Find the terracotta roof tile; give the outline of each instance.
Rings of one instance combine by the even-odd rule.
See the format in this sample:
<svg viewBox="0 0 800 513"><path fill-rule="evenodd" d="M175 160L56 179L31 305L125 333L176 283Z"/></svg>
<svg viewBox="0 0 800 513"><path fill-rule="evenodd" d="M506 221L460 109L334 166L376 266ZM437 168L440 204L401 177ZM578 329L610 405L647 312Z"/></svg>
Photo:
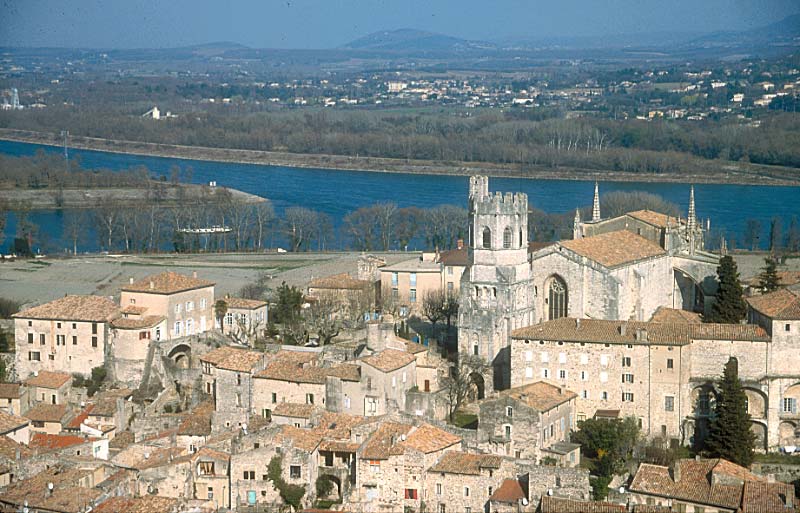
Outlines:
<svg viewBox="0 0 800 513"><path fill-rule="evenodd" d="M241 372L251 372L258 369L266 358L265 353L235 348L227 346L223 346L213 350L200 357L200 361L210 363L218 368L223 369Z"/></svg>
<svg viewBox="0 0 800 513"><path fill-rule="evenodd" d="M79 513L85 511L86 504L93 504L104 493L101 489L84 487L81 483L91 475L91 470L69 468L55 466L47 469L26 480L18 481L8 486L0 498L0 502L21 506L27 501L28 507L32 510L56 511L66 513ZM48 493L48 483L54 483L53 493Z"/></svg>
<svg viewBox="0 0 800 513"><path fill-rule="evenodd" d="M383 422L371 435L365 443L360 457L363 459L380 460L385 460L392 456L404 454L403 447L398 443L412 430L413 426L394 422Z"/></svg>
<svg viewBox="0 0 800 513"><path fill-rule="evenodd" d="M91 322L105 322L118 315L119 307L109 297L89 295L69 295L50 302L24 310L13 315L14 318L30 319L76 321Z"/></svg>
<svg viewBox="0 0 800 513"><path fill-rule="evenodd" d="M677 227L679 223L677 218L658 212L647 210L637 210L639 211L628 212L626 215L660 228L665 228L669 225L670 226ZM686 224L682 220L680 224Z"/></svg>
<svg viewBox="0 0 800 513"><path fill-rule="evenodd" d="M490 501L512 504L516 504L526 496L519 482L515 479L505 479L501 485L495 490L489 498Z"/></svg>
<svg viewBox="0 0 800 513"><path fill-rule="evenodd" d="M406 351L412 354L416 354L428 351L428 347L418 343L400 338L397 338L405 345Z"/></svg>
<svg viewBox="0 0 800 513"><path fill-rule="evenodd" d="M745 481L741 506L740 513L795 513L798 509L794 486L790 484L779 482L771 482Z"/></svg>
<svg viewBox="0 0 800 513"><path fill-rule="evenodd" d="M406 435L406 439L399 443L400 447L408 447L427 454L429 453L436 452L455 445L461 443L461 437L434 426L426 423L414 429Z"/></svg>
<svg viewBox="0 0 800 513"><path fill-rule="evenodd" d="M700 314L679 309L677 309L661 306L655 311L650 320L650 322L668 323L687 323L696 324L703 323Z"/></svg>
<svg viewBox="0 0 800 513"><path fill-rule="evenodd" d="M309 419L313 413L319 410L320 408L314 405L294 403L279 403L272 411L272 416L283 416L287 417Z"/></svg>
<svg viewBox="0 0 800 513"><path fill-rule="evenodd" d="M787 289L778 289L776 291L758 296L746 298L751 308L773 319L780 320L795 320L800 319L800 295Z"/></svg>
<svg viewBox="0 0 800 513"><path fill-rule="evenodd" d="M229 309L242 309L251 310L261 308L267 306L267 302L262 300L258 300L242 298L232 297L225 297L223 300L226 304Z"/></svg>
<svg viewBox="0 0 800 513"><path fill-rule="evenodd" d="M132 305L134 304L130 304L121 309L121 314L142 315L147 311L147 307Z"/></svg>
<svg viewBox="0 0 800 513"><path fill-rule="evenodd" d="M456 266L454 267L465 266L468 264L468 249L466 246L460 249L455 249L441 252L439 256L439 262L446 266Z"/></svg>
<svg viewBox="0 0 800 513"><path fill-rule="evenodd" d="M19 443L7 436L0 436L0 457L10 460L16 460L28 458L33 454L31 450L24 445ZM16 455L19 451L19 457Z"/></svg>
<svg viewBox="0 0 800 513"><path fill-rule="evenodd" d="M409 352L392 349L386 349L378 353L359 359L363 362L383 372L390 372L399 369L408 365L415 360L414 356Z"/></svg>
<svg viewBox="0 0 800 513"><path fill-rule="evenodd" d="M577 394L569 390L541 381L509 389L501 392L501 395L513 398L541 412L545 412L552 409L577 397Z"/></svg>
<svg viewBox="0 0 800 513"><path fill-rule="evenodd" d="M328 412L324 412L320 418L317 429L321 430L325 437L343 440L350 440L353 428L365 424L374 420L374 417L366 417L341 413Z"/></svg>
<svg viewBox="0 0 800 513"><path fill-rule="evenodd" d="M626 509L625 505L614 504L606 502L590 501L584 501L548 496L542 496L540 507L541 513L624 513Z"/></svg>
<svg viewBox="0 0 800 513"><path fill-rule="evenodd" d="M192 456L192 461L200 458L210 458L225 461L230 461L231 455L230 453L215 449L206 446L201 448L195 453Z"/></svg>
<svg viewBox="0 0 800 513"><path fill-rule="evenodd" d="M30 440L29 447L33 449L53 450L64 449L73 446L85 444L96 439L75 435L55 435L43 433L33 433Z"/></svg>
<svg viewBox="0 0 800 513"><path fill-rule="evenodd" d="M81 425L88 419L90 413L94 407L94 404L89 404L76 416L69 421L65 427L65 429L72 430L79 430Z"/></svg>
<svg viewBox="0 0 800 513"><path fill-rule="evenodd" d="M323 451L340 452L356 453L362 444L359 443L336 440L324 439L319 446L319 450Z"/></svg>
<svg viewBox="0 0 800 513"><path fill-rule="evenodd" d="M457 451L450 451L443 454L437 463L431 467L430 472L435 472L457 474L479 475L482 468L495 469L500 468L502 460L501 456L468 453Z"/></svg>
<svg viewBox="0 0 800 513"><path fill-rule="evenodd" d="M0 434L8 433L28 424L30 420L26 417L22 417L8 413L0 409Z"/></svg>
<svg viewBox="0 0 800 513"><path fill-rule="evenodd" d="M121 317L114 319L111 323L111 327L118 329L142 329L151 328L157 325L166 319L164 316L153 315L149 316L145 316L140 318L129 318Z"/></svg>
<svg viewBox="0 0 800 513"><path fill-rule="evenodd" d="M70 374L61 372L43 371L39 371L38 375L31 377L25 381L25 385L32 386L53 389L58 389L73 378Z"/></svg>
<svg viewBox="0 0 800 513"><path fill-rule="evenodd" d="M621 344L659 344L684 345L695 339L739 340L750 341L770 341L769 337L762 327L754 325L730 324L705 324L665 323L634 321L620 321L589 319L577 319L565 317L512 331L512 338L519 340L558 340L574 342L610 343Z"/></svg>
<svg viewBox="0 0 800 513"><path fill-rule="evenodd" d="M20 398L22 394L22 388L20 383L0 383L0 398L5 399L13 399Z"/></svg>
<svg viewBox="0 0 800 513"><path fill-rule="evenodd" d="M197 406L191 411L184 414L184 417L178 429L177 435L194 436L207 436L211 434L211 424L214 411L214 402L210 400L202 403Z"/></svg>
<svg viewBox="0 0 800 513"><path fill-rule="evenodd" d="M126 285L121 288L122 291L137 292L143 292L161 294L171 294L184 291L214 286L216 284L210 281L192 277L170 271L160 273L148 276L142 279Z"/></svg>
<svg viewBox="0 0 800 513"><path fill-rule="evenodd" d="M671 513L672 511L670 506L661 505L635 504L633 507L633 513Z"/></svg>
<svg viewBox="0 0 800 513"><path fill-rule="evenodd" d="M265 369L257 373L254 377L296 383L324 384L328 376L337 377L346 381L360 381L360 371L357 365L348 363L343 363L329 367L321 367L317 365L319 358L319 353L298 351L279 351L267 365Z"/></svg>
<svg viewBox="0 0 800 513"><path fill-rule="evenodd" d="M38 404L38 405L29 410L25 415L26 418L32 421L45 422L63 422L69 413L68 405L60 404Z"/></svg>
<svg viewBox="0 0 800 513"><path fill-rule="evenodd" d="M318 430L313 430L298 428L288 425L284 425L279 433L275 436L275 443L279 444L286 440L291 441L293 447L309 452L313 452L323 439L323 434Z"/></svg>
<svg viewBox="0 0 800 513"><path fill-rule="evenodd" d="M357 279L345 273L338 274L326 277L314 279L309 285L309 289L344 290L365 290L370 288L374 285L370 281Z"/></svg>
<svg viewBox="0 0 800 513"><path fill-rule="evenodd" d="M178 503L178 499L160 496L146 495L144 496L135 498L118 496L110 498L94 508L93 513L171 513L176 510Z"/></svg>
<svg viewBox="0 0 800 513"><path fill-rule="evenodd" d="M563 241L558 244L567 249L609 268L620 266L629 263L666 254L665 250L658 244L626 230L621 230L578 239Z"/></svg>
<svg viewBox="0 0 800 513"><path fill-rule="evenodd" d="M125 388L117 389L107 390L95 395L91 400L93 407L91 411L91 416L113 417L117 412L117 403L118 399L128 400L133 394L133 390Z"/></svg>

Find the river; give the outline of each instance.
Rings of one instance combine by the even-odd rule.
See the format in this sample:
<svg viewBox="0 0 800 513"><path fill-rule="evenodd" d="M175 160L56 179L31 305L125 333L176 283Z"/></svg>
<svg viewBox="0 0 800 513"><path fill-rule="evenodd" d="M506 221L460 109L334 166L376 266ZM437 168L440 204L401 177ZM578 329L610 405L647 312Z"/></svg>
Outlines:
<svg viewBox="0 0 800 513"><path fill-rule="evenodd" d="M85 168L104 168L119 170L145 165L155 176L170 175L170 167L193 168L192 181L199 184L215 181L219 184L271 199L278 215L288 206L303 206L329 214L337 227L348 212L377 202L392 201L401 207L409 206L426 207L442 204L453 204L466 207L467 193L467 177L451 176L367 172L252 165L121 154L84 150L70 150L72 158L77 155ZM748 218L760 221L762 228L762 246L766 244L771 219L778 216L783 222L785 233L791 216L800 216L800 187L720 184L695 185L697 214L702 220L711 219L712 226L741 241ZM594 183L569 180L539 180L519 178L497 178L490 181L490 190L527 192L530 205L547 212L568 212L591 203ZM600 192L639 190L657 194L680 206L685 216L689 194L689 184L638 182L601 182ZM39 241L42 251L63 251L69 244L61 240L62 218L60 211L36 211L30 219L39 225ZM18 156L34 155L39 150L60 153L62 148L0 140L0 153ZM17 229L13 214L6 226L6 245Z"/></svg>

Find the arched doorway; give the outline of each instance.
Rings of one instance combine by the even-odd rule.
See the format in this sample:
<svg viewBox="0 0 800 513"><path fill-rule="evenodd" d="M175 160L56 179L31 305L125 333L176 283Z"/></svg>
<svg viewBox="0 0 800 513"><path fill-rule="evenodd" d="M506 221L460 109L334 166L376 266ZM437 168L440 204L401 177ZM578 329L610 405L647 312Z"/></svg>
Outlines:
<svg viewBox="0 0 800 513"><path fill-rule="evenodd" d="M176 346L169 352L168 356L175 364L179 368L184 369L188 369L190 366L191 351L191 347L185 344L180 344Z"/></svg>
<svg viewBox="0 0 800 513"><path fill-rule="evenodd" d="M321 474L317 479L316 485L317 497L318 500L324 500L333 501L337 503L342 501L341 481L337 476L329 474Z"/></svg>
<svg viewBox="0 0 800 513"><path fill-rule="evenodd" d="M694 278L688 273L678 268L674 268L674 283L675 287L674 294L673 307L675 308L694 312L703 313L705 300L703 290Z"/></svg>
<svg viewBox="0 0 800 513"><path fill-rule="evenodd" d="M548 320L554 320L568 315L568 292L566 283L559 275L554 275L547 279L546 286L547 296L545 300L547 304Z"/></svg>
<svg viewBox="0 0 800 513"><path fill-rule="evenodd" d="M484 378L481 374L477 372L473 372L470 376L470 380L473 386L471 394L472 399L481 400L485 398L485 382Z"/></svg>
<svg viewBox="0 0 800 513"><path fill-rule="evenodd" d="M779 426L779 444L782 446L786 446L797 445L797 426L794 422L786 421L782 421Z"/></svg>

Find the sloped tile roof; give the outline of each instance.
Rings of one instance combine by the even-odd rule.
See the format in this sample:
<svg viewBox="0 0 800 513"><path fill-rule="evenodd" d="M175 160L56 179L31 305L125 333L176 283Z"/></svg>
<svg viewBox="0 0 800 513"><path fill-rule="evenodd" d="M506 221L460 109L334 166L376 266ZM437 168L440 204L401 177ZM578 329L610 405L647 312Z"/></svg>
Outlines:
<svg viewBox="0 0 800 513"><path fill-rule="evenodd" d="M193 461L194 460L205 457L225 461L230 461L231 456L230 453L208 447L207 446L199 449L192 457Z"/></svg>
<svg viewBox="0 0 800 513"><path fill-rule="evenodd" d="M176 510L178 503L178 499L160 496L146 495L145 496L133 498L119 496L110 498L94 508L93 513L171 513Z"/></svg>
<svg viewBox="0 0 800 513"><path fill-rule="evenodd" d="M626 230L621 230L578 239L563 241L559 243L562 247L596 262L608 268L612 268L641 260L658 256L666 255L666 251L659 245L645 238Z"/></svg>
<svg viewBox="0 0 800 513"><path fill-rule="evenodd" d="M187 436L207 436L211 434L211 424L214 411L214 405L212 400L201 403L191 411L184 414L182 422L179 426L177 434Z"/></svg>
<svg viewBox="0 0 800 513"><path fill-rule="evenodd" d="M315 279L309 284L309 289L343 290L364 290L372 287L372 282L365 280L361 280L354 278L347 273L342 273L334 275Z"/></svg>
<svg viewBox="0 0 800 513"><path fill-rule="evenodd" d="M501 485L493 492L489 499L490 501L495 502L514 504L518 503L521 499L525 498L525 494L519 482L515 479L505 479Z"/></svg>
<svg viewBox="0 0 800 513"><path fill-rule="evenodd" d="M81 425L87 420L91 411L93 410L94 406L93 404L88 404L78 415L74 417L69 421L65 427L65 429L74 430L79 430Z"/></svg>
<svg viewBox="0 0 800 513"><path fill-rule="evenodd" d="M67 513L80 513L84 511L87 504L93 504L104 492L97 488L88 488L80 486L80 482L91 474L91 470L68 468L60 466L55 466L47 469L26 480L18 481L8 486L0 498L0 502L22 506L25 501L31 510L57 511ZM54 484L53 493L48 493L48 483Z"/></svg>
<svg viewBox="0 0 800 513"><path fill-rule="evenodd" d="M157 315L152 315L139 318L132 318L118 317L111 322L111 327L118 329L142 329L151 328L157 325L166 319L166 317Z"/></svg>
<svg viewBox="0 0 800 513"><path fill-rule="evenodd" d="M361 361L383 372L390 372L406 366L413 362L415 358L412 354L406 351L401 351L389 348L372 355L361 358Z"/></svg>
<svg viewBox="0 0 800 513"><path fill-rule="evenodd" d="M321 367L317 365L319 358L317 353L297 351L279 351L263 370L257 373L254 377L296 383L324 384L328 376L337 377L343 380L356 382L360 380L360 370L357 365L350 363L342 363L329 367Z"/></svg>
<svg viewBox="0 0 800 513"><path fill-rule="evenodd" d="M222 346L213 350L200 357L200 361L210 363L216 367L222 369L240 372L251 372L266 358L264 353L226 346Z"/></svg>
<svg viewBox="0 0 800 513"><path fill-rule="evenodd" d="M22 387L20 383L0 383L0 398L5 399L13 399L20 398L22 394Z"/></svg>
<svg viewBox="0 0 800 513"><path fill-rule="evenodd" d="M133 394L133 390L125 388L118 389L106 390L96 395L91 399L93 406L90 415L93 416L100 416L109 417L114 416L117 412L117 400L120 399L128 400Z"/></svg>
<svg viewBox="0 0 800 513"><path fill-rule="evenodd" d="M468 263L468 249L466 246L460 249L454 249L441 252L439 256L439 262L446 266L466 266Z"/></svg>
<svg viewBox="0 0 800 513"><path fill-rule="evenodd" d="M687 323L696 324L703 323L700 314L679 309L677 309L661 306L655 311L650 320L650 322L668 323Z"/></svg>
<svg viewBox="0 0 800 513"><path fill-rule="evenodd" d="M30 423L28 418L10 414L0 409L0 434L4 434L15 430Z"/></svg>
<svg viewBox="0 0 800 513"><path fill-rule="evenodd" d="M665 228L669 225L670 226L678 227L678 218L677 218L661 213L644 209L646 210L640 210L627 213L626 215L660 228ZM685 224L682 220L681 224Z"/></svg>
<svg viewBox="0 0 800 513"><path fill-rule="evenodd" d="M767 482L745 481L741 506L740 513L795 513L798 509L794 486L790 484L779 482ZM791 508L786 504L791 504Z"/></svg>
<svg viewBox="0 0 800 513"><path fill-rule="evenodd" d="M541 412L545 412L577 397L577 394L569 390L541 381L505 390L501 394L515 399Z"/></svg>
<svg viewBox="0 0 800 513"><path fill-rule="evenodd" d="M414 429L406 435L406 439L398 444L403 448L408 447L427 454L429 453L436 452L460 443L462 438L430 424L425 423Z"/></svg>
<svg viewBox="0 0 800 513"><path fill-rule="evenodd" d="M787 289L782 288L773 292L748 298L747 301L753 309L773 319L780 320L795 320L800 319L800 295Z"/></svg>
<svg viewBox="0 0 800 513"><path fill-rule="evenodd" d="M769 335L759 326L746 324L703 324L667 323L589 319L578 319L565 317L514 330L512 334L512 339L543 340L559 340L563 341L623 344L652 344L684 345L696 339L759 341L770 341Z"/></svg>
<svg viewBox="0 0 800 513"><path fill-rule="evenodd" d="M38 375L31 377L25 381L25 385L32 386L53 389L58 389L72 379L72 377L69 373L46 371L39 371Z"/></svg>
<svg viewBox="0 0 800 513"><path fill-rule="evenodd" d="M625 505L614 504L606 502L592 501L584 501L548 496L542 496L540 506L541 513L624 513L626 509Z"/></svg>
<svg viewBox="0 0 800 513"><path fill-rule="evenodd" d="M33 449L52 450L64 449L73 446L84 444L96 439L75 435L57 435L42 433L33 433L30 440L29 447Z"/></svg>
<svg viewBox="0 0 800 513"><path fill-rule="evenodd" d="M226 297L222 299L226 304L229 309L243 309L250 310L257 309L262 307L267 306L267 302L262 300L258 300L242 298L232 297Z"/></svg>
<svg viewBox="0 0 800 513"><path fill-rule="evenodd" d="M495 469L500 468L502 460L501 456L468 453L457 451L450 451L443 454L439 461L430 468L429 472L435 472L456 474L479 475L482 468Z"/></svg>
<svg viewBox="0 0 800 513"><path fill-rule="evenodd" d="M393 422L383 422L371 435L364 445L362 452L360 456L362 459L381 460L385 460L392 456L400 455L404 453L403 449L400 445L401 437L407 436L414 426Z"/></svg>
<svg viewBox="0 0 800 513"><path fill-rule="evenodd" d="M184 291L214 286L216 284L210 281L192 277L170 271L160 273L148 276L142 279L126 285L121 288L122 291L135 292L142 292L162 294L171 294Z"/></svg>
<svg viewBox="0 0 800 513"><path fill-rule="evenodd" d="M272 411L272 416L283 416L287 417L309 419L315 411L320 410L317 406L308 404L290 403L279 403Z"/></svg>
<svg viewBox="0 0 800 513"><path fill-rule="evenodd" d="M323 439L323 435L320 430L313 430L298 428L288 425L283 425L279 433L275 436L275 443L279 444L286 440L290 440L293 447L309 452L313 452Z"/></svg>
<svg viewBox="0 0 800 513"><path fill-rule="evenodd" d="M24 416L32 421L45 422L62 422L68 414L69 412L67 405L61 404L38 404L38 405L29 410Z"/></svg>
<svg viewBox="0 0 800 513"><path fill-rule="evenodd" d="M24 459L32 455L32 451L24 445L19 443L7 436L0 436L0 457L12 460ZM19 458L16 456L19 450ZM27 422L27 418L23 420Z"/></svg>
<svg viewBox="0 0 800 513"><path fill-rule="evenodd" d="M24 310L13 315L14 318L46 320L80 321L87 322L105 322L118 315L119 307L109 297L89 295L69 295L47 303Z"/></svg>

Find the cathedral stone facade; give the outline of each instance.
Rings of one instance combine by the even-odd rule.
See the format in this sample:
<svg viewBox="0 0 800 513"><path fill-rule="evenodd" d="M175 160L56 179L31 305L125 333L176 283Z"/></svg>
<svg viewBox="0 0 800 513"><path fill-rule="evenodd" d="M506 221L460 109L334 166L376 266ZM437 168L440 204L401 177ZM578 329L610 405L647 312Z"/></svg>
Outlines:
<svg viewBox="0 0 800 513"><path fill-rule="evenodd" d="M510 381L509 352L511 331L530 324L534 321L533 290L528 254L528 203L526 194L499 193L491 194L488 187L488 177L475 176L470 178L468 264L463 274L460 289L461 308L459 315L459 355L477 356L492 364L492 372L478 379L479 397L483 395L484 384L488 379L494 389L508 388Z"/></svg>

